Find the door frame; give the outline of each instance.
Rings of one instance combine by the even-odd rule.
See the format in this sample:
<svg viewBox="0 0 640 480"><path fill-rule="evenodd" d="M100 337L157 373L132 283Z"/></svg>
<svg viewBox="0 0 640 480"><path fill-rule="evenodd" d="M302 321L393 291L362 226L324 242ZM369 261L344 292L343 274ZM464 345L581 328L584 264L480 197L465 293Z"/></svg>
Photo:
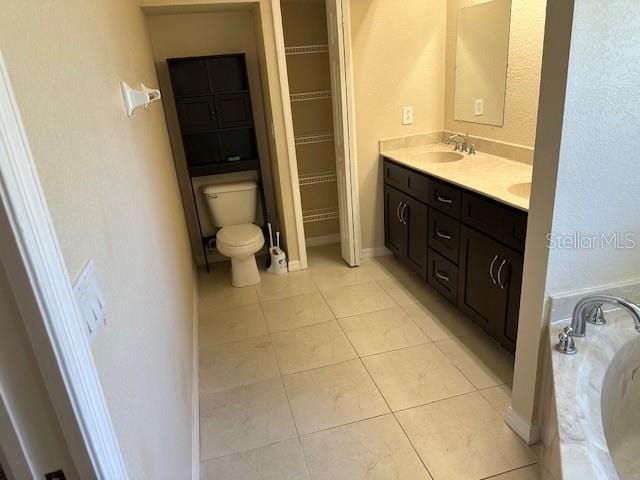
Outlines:
<svg viewBox="0 0 640 480"><path fill-rule="evenodd" d="M346 97L342 99L342 105L346 107L345 116L348 124L345 129L348 134L346 141L348 148L349 156L345 160L345 169L350 175L349 187L347 193L347 202L344 208L349 212L353 219L354 230L348 234L355 247L356 265L360 263L361 255L361 234L356 135L355 104L355 93L353 71L353 61L350 22L350 7L349 0L324 0L339 2L338 12L342 12L342 30L345 59L345 71L342 76L343 80L343 90ZM290 270L299 269L304 269L308 267L302 205L292 113L286 58L281 6L281 0L272 0L272 17L274 26L282 103L284 114L285 132L288 154L291 187L299 252L299 268L290 268Z"/></svg>
<svg viewBox="0 0 640 480"><path fill-rule="evenodd" d="M128 476L99 379L91 350L75 300L70 280L45 199L3 57L0 50L0 259L5 269L50 398L58 419L78 474L84 479L127 480Z"/></svg>

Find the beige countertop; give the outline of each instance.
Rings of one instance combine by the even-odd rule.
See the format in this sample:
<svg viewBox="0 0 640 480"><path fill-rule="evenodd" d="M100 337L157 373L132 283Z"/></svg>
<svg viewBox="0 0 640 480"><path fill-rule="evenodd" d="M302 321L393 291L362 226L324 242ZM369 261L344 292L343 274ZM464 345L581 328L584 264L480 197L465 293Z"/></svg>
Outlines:
<svg viewBox="0 0 640 480"><path fill-rule="evenodd" d="M532 176L532 166L527 164L480 152L474 155L464 154L464 158L458 161L437 163L429 161L429 152L440 151L452 152L452 146L441 144L420 146L381 151L381 155L410 168L470 190L494 199L500 202L527 212L529 208L530 187Z"/></svg>

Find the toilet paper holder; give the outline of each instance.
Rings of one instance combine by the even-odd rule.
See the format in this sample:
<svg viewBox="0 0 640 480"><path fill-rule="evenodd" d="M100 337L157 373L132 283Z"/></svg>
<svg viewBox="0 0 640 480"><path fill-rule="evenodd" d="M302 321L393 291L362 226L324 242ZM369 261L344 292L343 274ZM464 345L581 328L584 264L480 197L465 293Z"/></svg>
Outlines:
<svg viewBox="0 0 640 480"><path fill-rule="evenodd" d="M140 89L132 89L126 82L122 81L121 86L123 96L128 117L132 117L136 109L142 106L146 109L149 104L160 99L161 97L161 90L148 88L142 83L140 83Z"/></svg>

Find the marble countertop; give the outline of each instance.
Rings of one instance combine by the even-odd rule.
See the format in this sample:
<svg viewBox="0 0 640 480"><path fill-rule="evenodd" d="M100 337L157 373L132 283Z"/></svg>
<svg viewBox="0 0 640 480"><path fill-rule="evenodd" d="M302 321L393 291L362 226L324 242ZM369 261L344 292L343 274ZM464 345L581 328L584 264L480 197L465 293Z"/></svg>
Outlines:
<svg viewBox="0 0 640 480"><path fill-rule="evenodd" d="M594 480L609 479L614 480L619 478L607 446L602 417L602 391L606 374L615 356L627 343L640 340L629 314L621 310L606 313L607 324L603 326L587 325L587 336L575 340L578 351L575 355L563 355L554 349L559 334L565 326L570 326L570 320L563 321L551 324L549 330L551 345L551 354L558 428L557 432L563 478L569 479Z"/></svg>
<svg viewBox="0 0 640 480"><path fill-rule="evenodd" d="M494 199L500 202L524 211L529 211L530 184L532 179L532 166L527 164L480 152L474 155L464 154L464 158L458 161L439 163L430 162L426 160L429 152L440 151L452 151L452 146L439 143L435 144L380 151L381 155L408 167Z"/></svg>

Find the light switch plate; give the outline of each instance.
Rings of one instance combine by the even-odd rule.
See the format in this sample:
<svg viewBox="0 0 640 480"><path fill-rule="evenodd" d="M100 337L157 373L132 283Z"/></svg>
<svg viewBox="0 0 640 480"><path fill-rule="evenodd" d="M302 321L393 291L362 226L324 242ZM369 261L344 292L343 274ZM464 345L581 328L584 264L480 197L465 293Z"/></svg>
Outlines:
<svg viewBox="0 0 640 480"><path fill-rule="evenodd" d="M475 99L474 106L474 115L476 116L480 116L484 115L484 99L482 98L477 98L479 99Z"/></svg>
<svg viewBox="0 0 640 480"><path fill-rule="evenodd" d="M411 106L404 106L403 109L402 120L402 124L405 125L409 125L413 124L413 107Z"/></svg>
<svg viewBox="0 0 640 480"><path fill-rule="evenodd" d="M98 280L97 273L93 260L90 260L85 266L75 283L74 290L76 301L85 325L85 332L90 340L93 341L99 331L106 323L106 302Z"/></svg>

